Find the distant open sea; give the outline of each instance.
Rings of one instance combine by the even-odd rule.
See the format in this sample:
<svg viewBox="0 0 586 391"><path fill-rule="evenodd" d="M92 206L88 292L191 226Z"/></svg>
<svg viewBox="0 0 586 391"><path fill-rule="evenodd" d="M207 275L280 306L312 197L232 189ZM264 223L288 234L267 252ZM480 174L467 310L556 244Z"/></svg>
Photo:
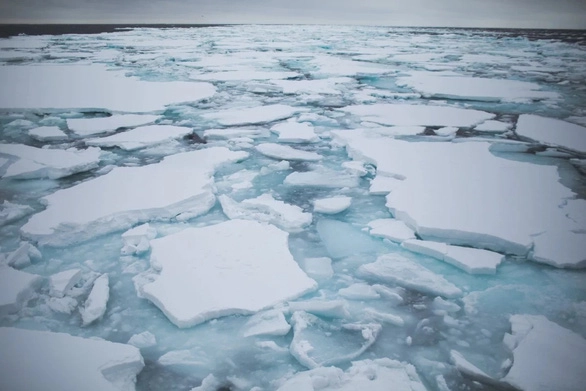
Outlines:
<svg viewBox="0 0 586 391"><path fill-rule="evenodd" d="M209 27L230 26L225 24L0 24L0 39L18 35L50 35L73 34L97 34L137 28L194 28ZM586 45L586 30L554 29L519 29L497 28L470 28L448 27L388 27L392 29L398 29L416 32L423 31L429 34L436 30L444 34L446 30L456 33L460 31L468 33L473 32L483 35L490 35L506 37L525 37L531 40L554 40L582 45Z"/></svg>

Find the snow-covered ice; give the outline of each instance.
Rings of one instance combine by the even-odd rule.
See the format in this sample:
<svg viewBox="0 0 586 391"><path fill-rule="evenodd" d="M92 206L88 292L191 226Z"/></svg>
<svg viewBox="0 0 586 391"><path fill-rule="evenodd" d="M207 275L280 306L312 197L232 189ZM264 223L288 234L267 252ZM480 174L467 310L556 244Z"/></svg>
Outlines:
<svg viewBox="0 0 586 391"><path fill-rule="evenodd" d="M144 361L138 349L132 346L98 339L86 339L66 334L2 327L0 331L0 341L4 351L12 354L0 354L0 383L3 389L36 391L47 390L130 391L135 389L136 376L144 366Z"/></svg>
<svg viewBox="0 0 586 391"><path fill-rule="evenodd" d="M502 380L519 389L527 391L543 391L550 390L577 391L583 389L586 370L586 362L583 358L586 351L586 340L579 335L549 320L543 316L529 315L512 315L510 319L511 325L511 334L505 334L505 343L513 352L513 365L507 374Z"/></svg>
<svg viewBox="0 0 586 391"><path fill-rule="evenodd" d="M261 106L239 109L230 109L209 113L203 114L202 117L208 120L215 121L222 125L229 126L267 123L275 121L289 118L298 113L305 111L307 110L303 108L299 108L281 104L277 104L273 105Z"/></svg>
<svg viewBox="0 0 586 391"><path fill-rule="evenodd" d="M32 216L22 228L23 234L54 245L63 245L79 240L86 240L94 236L121 229L127 228L136 223L151 219L170 218L182 212L191 211L206 212L215 204L215 197L210 187L213 182L212 176L216 168L222 164L238 161L246 158L248 154L244 152L234 152L222 147L216 147L182 153L166 157L159 163L138 167L118 167L107 174L66 189L60 190L43 198L47 205L46 209ZM116 191L104 192L100 189L116 189Z"/></svg>
<svg viewBox="0 0 586 391"><path fill-rule="evenodd" d="M130 151L155 145L171 140L183 137L191 133L193 129L186 127L175 126L169 125L151 125L137 128L105 137L95 138L89 139L84 142L88 145L103 147L118 147L124 150Z"/></svg>
<svg viewBox="0 0 586 391"><path fill-rule="evenodd" d="M82 269L70 269L51 275L49 279L50 289L50 295L60 298L64 296L82 277Z"/></svg>
<svg viewBox="0 0 586 391"><path fill-rule="evenodd" d="M154 115L127 114L113 115L108 117L88 118L67 118L67 127L76 134L80 136L92 136L96 134L112 132L120 128L144 125L155 121L160 116Z"/></svg>
<svg viewBox="0 0 586 391"><path fill-rule="evenodd" d="M394 242L398 242L400 243L410 239L415 239L415 232L402 221L394 219L378 219L367 223L370 228L369 233L374 236L385 238Z"/></svg>
<svg viewBox="0 0 586 391"><path fill-rule="evenodd" d="M305 122L288 121L272 126L270 130L274 133L278 134L278 139L280 142L291 143L310 143L317 142L319 139L314 130L313 126Z"/></svg>
<svg viewBox="0 0 586 391"><path fill-rule="evenodd" d="M434 273L428 269L409 259L398 254L386 254L377 258L376 262L362 265L358 270L358 274L365 278L394 284L423 293L442 296L448 298L456 298L462 296L462 291L440 275Z"/></svg>
<svg viewBox="0 0 586 391"><path fill-rule="evenodd" d="M572 151L576 151L582 153L586 153L586 127L553 118L548 118L536 115L528 114L524 114L519 117L515 131L519 136L533 140L548 145L559 146Z"/></svg>
<svg viewBox="0 0 586 391"><path fill-rule="evenodd" d="M128 341L128 344L136 347L140 349L149 348L155 346L157 343L156 336L152 333L148 331L143 332L138 334L134 334Z"/></svg>
<svg viewBox="0 0 586 391"><path fill-rule="evenodd" d="M272 143L264 143L256 146L255 149L262 154L269 157L276 159L282 160L305 161L320 161L323 157L319 154L314 152L306 151L299 149L283 145Z"/></svg>
<svg viewBox="0 0 586 391"><path fill-rule="evenodd" d="M276 309L260 312L252 316L243 327L243 337L260 336L280 336L285 335L290 331L291 327L285 318L283 311Z"/></svg>
<svg viewBox="0 0 586 391"><path fill-rule="evenodd" d="M62 140L67 138L67 134L62 131L59 127L55 126L44 126L35 128L28 130L28 134L33 138L42 142L47 141L51 141Z"/></svg>
<svg viewBox="0 0 586 391"><path fill-rule="evenodd" d="M290 173L284 180L284 184L289 186L310 187L335 188L357 187L361 177L342 171L336 171L328 169L319 168L313 171L297 172Z"/></svg>
<svg viewBox="0 0 586 391"><path fill-rule="evenodd" d="M200 228L189 228L175 234L152 240L151 264L161 273L154 282L146 284L141 288L141 294L158 306L177 327L190 327L218 317L234 314L250 314L284 301L298 297L314 289L317 285L299 267L288 250L287 233L271 225L249 220L232 220L222 223ZM185 297L197 298L196 301L186 301Z"/></svg>
<svg viewBox="0 0 586 391"><path fill-rule="evenodd" d="M504 122L493 120L488 120L474 127L474 129L478 131L489 132L496 132L494 133L506 132L512 128L512 124Z"/></svg>
<svg viewBox="0 0 586 391"><path fill-rule="evenodd" d="M110 294L109 285L109 279L108 274L103 274L94 281L92 289L88 297L85 302L83 309L80 309L83 326L86 326L100 319L105 314Z"/></svg>
<svg viewBox="0 0 586 391"><path fill-rule="evenodd" d="M329 214L336 214L341 212L349 208L351 204L352 198L347 196L336 196L327 198L317 199L313 201L314 207L313 211L318 213Z"/></svg>
<svg viewBox="0 0 586 391"><path fill-rule="evenodd" d="M7 266L0 266L0 315L19 311L22 307L31 297L42 281L41 276L17 270Z"/></svg>
<svg viewBox="0 0 586 391"><path fill-rule="evenodd" d="M146 222L125 232L121 236L125 246L122 248L121 253L127 255L144 253L150 249L150 245L149 241L155 238L157 235L156 229Z"/></svg>
<svg viewBox="0 0 586 391"><path fill-rule="evenodd" d="M68 176L76 173L90 170L98 166L100 159L100 148L88 148L83 150L79 150L74 148L66 150L56 149L39 148L18 144L0 144L0 154L4 154L12 156L13 161L0 176L7 178L29 179L44 178L56 179Z"/></svg>
<svg viewBox="0 0 586 391"><path fill-rule="evenodd" d="M322 280L326 280L332 277L334 273L332 266L332 260L327 257L319 257L315 258L306 258L301 261L300 265L306 274L312 278L319 281Z"/></svg>

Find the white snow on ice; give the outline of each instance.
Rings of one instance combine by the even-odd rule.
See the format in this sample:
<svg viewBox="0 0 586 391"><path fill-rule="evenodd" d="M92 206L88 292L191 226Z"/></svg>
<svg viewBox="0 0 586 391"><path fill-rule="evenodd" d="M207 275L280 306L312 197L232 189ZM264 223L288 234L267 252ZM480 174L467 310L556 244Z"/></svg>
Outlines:
<svg viewBox="0 0 586 391"><path fill-rule="evenodd" d="M118 147L127 151L131 151L163 143L167 141L180 138L192 132L192 128L168 125L149 125L151 126L138 127L131 130L119 133L109 136L89 139L84 141L87 145L105 147Z"/></svg>

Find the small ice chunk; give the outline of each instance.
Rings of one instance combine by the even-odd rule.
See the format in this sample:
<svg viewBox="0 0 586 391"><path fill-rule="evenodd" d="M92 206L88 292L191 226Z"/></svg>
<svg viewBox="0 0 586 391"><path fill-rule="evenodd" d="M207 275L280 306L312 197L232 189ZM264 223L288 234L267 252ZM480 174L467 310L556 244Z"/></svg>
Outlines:
<svg viewBox="0 0 586 391"><path fill-rule="evenodd" d="M317 161L322 159L322 156L318 153L300 150L284 145L277 144L273 143L264 143L256 146L255 149L262 154L269 157L276 159L282 160L305 161Z"/></svg>
<svg viewBox="0 0 586 391"><path fill-rule="evenodd" d="M344 372L341 368L333 367L322 367L298 373L281 385L276 391L316 391L321 390L333 391L337 390L341 391L360 390L379 391L388 390L391 384L393 391L426 391L426 388L417 374L416 370L412 365L385 358L380 359L356 361L352 362L352 366Z"/></svg>
<svg viewBox="0 0 586 391"><path fill-rule="evenodd" d="M284 180L283 184L290 186L316 187L327 188L331 188L358 187L360 179L358 176L344 172L340 172L324 168L320 168L314 171L298 172L294 172L288 175Z"/></svg>
<svg viewBox="0 0 586 391"><path fill-rule="evenodd" d="M309 301L289 302L288 304L290 312L302 311L329 318L347 318L349 314L345 300L311 300Z"/></svg>
<svg viewBox="0 0 586 391"><path fill-rule="evenodd" d="M307 275L316 280L328 280L333 276L334 272L332 266L332 260L327 257L320 257L316 258L306 258L301 262L301 266Z"/></svg>
<svg viewBox="0 0 586 391"><path fill-rule="evenodd" d="M316 316L305 312L298 311L293 313L291 319L294 335L290 347L290 353L303 365L310 369L321 366L330 365L354 359L368 349L375 341L382 327L377 323L358 324L354 323L337 326L322 320Z"/></svg>
<svg viewBox="0 0 586 391"><path fill-rule="evenodd" d="M339 295L345 298L353 300L366 300L379 299L380 295L373 286L363 283L355 283L345 288L341 288L338 292Z"/></svg>
<svg viewBox="0 0 586 391"><path fill-rule="evenodd" d="M491 384L497 384L498 382L490 376L465 359L463 355L455 350L450 350L450 360L461 373L466 376L482 383Z"/></svg>
<svg viewBox="0 0 586 391"><path fill-rule="evenodd" d="M27 205L23 205L15 204L6 200L0 205L0 225L4 225L10 223L19 219L33 212L34 210L33 208Z"/></svg>
<svg viewBox="0 0 586 391"><path fill-rule="evenodd" d="M527 138L548 145L559 146L574 151L582 153L586 153L586 127L556 119L543 117L531 114L523 114L519 116L515 132L521 137Z"/></svg>
<svg viewBox="0 0 586 391"><path fill-rule="evenodd" d="M136 376L144 366L143 359L138 349L132 346L98 339L87 339L60 333L12 328L0 328L0 344L4 352L12 353L0 355L0 381L4 390L74 390L97 391L130 391L135 389Z"/></svg>
<svg viewBox="0 0 586 391"><path fill-rule="evenodd" d="M441 276L434 273L413 261L397 254L387 254L378 257L375 262L360 266L358 270L358 274L363 277L396 284L416 291L432 295L439 295L448 298L456 298L462 296L462 291L454 285L446 280Z"/></svg>
<svg viewBox="0 0 586 391"><path fill-rule="evenodd" d="M376 175L376 176L370 183L369 193L373 195L385 195L391 192L401 185L402 181L396 178L379 174Z"/></svg>
<svg viewBox="0 0 586 391"><path fill-rule="evenodd" d="M223 212L231 219L245 219L271 223L289 232L299 232L312 223L312 214L303 212L300 207L286 203L282 201L274 199L270 194L262 194L261 196L251 199L247 199L238 203L226 195L222 195L218 197L222 207Z"/></svg>
<svg viewBox="0 0 586 391"><path fill-rule="evenodd" d="M0 144L0 153L7 154L19 158L8 166L2 176L6 178L30 179L43 178L57 179L77 173L90 170L98 166L100 159L100 148L89 148L84 150L72 149L67 150L39 148L17 144Z"/></svg>
<svg viewBox="0 0 586 391"><path fill-rule="evenodd" d="M404 326L404 320L400 316L392 314L386 312L384 313L371 308L366 308L363 313L369 318L376 321L393 324L400 327Z"/></svg>
<svg viewBox="0 0 586 391"><path fill-rule="evenodd" d="M8 314L18 312L22 307L32 296L37 287L41 284L42 280L41 276L20 271L7 266L0 266L0 315Z"/></svg>
<svg viewBox="0 0 586 391"><path fill-rule="evenodd" d="M91 291L85 303L84 308L80 310L82 318L82 325L86 326L101 318L105 314L109 297L109 281L108 274L103 274L95 280Z"/></svg>
<svg viewBox="0 0 586 391"><path fill-rule="evenodd" d="M72 269L64 271L52 275L49 279L50 290L49 295L59 298L63 297L67 292L70 289L78 282L79 282L82 276L82 272L81 269Z"/></svg>
<svg viewBox="0 0 586 391"><path fill-rule="evenodd" d="M227 128L225 129L208 129L204 131L203 136L204 138L217 139L231 139L244 137L255 138L268 136L269 132L263 129L245 128Z"/></svg>
<svg viewBox="0 0 586 391"><path fill-rule="evenodd" d="M352 161L347 161L342 163L342 167L343 167L350 173L355 175L362 176L360 177L367 175L369 172L367 168L365 167L365 163L361 161L351 160Z"/></svg>
<svg viewBox="0 0 586 391"><path fill-rule="evenodd" d="M148 331L143 332L138 334L135 334L129 339L128 344L136 347L141 349L156 346L157 343L155 335Z"/></svg>
<svg viewBox="0 0 586 391"><path fill-rule="evenodd" d="M314 207L314 212L328 214L334 214L339 213L345 210L350 207L352 201L352 197L342 196L336 196L338 197L333 197L318 199L313 201Z"/></svg>
<svg viewBox="0 0 586 391"><path fill-rule="evenodd" d="M411 251L427 255L455 266L465 271L470 274L495 274L497 267L501 264L505 257L501 254L483 249L478 249L452 245L437 242L417 240L409 240L402 243L402 246Z"/></svg>
<svg viewBox="0 0 586 391"><path fill-rule="evenodd" d="M161 271L155 281L144 284L140 289L140 294L158 306L177 327L190 327L214 318L235 314L250 314L284 301L298 297L314 289L318 285L299 268L288 249L288 234L274 226L250 220L231 220L219 224L198 228L189 228L174 234L152 240L151 264ZM186 296L197 300L185 300Z"/></svg>
<svg viewBox="0 0 586 391"><path fill-rule="evenodd" d="M460 306L456 304L446 300L438 296L433 300L432 304L432 308L435 310L444 311L449 313L453 313L457 312L461 310Z"/></svg>
<svg viewBox="0 0 586 391"><path fill-rule="evenodd" d="M529 255L529 259L538 262L562 268L586 268L586 233L579 233L568 231L557 230L555 231L550 231L545 235L539 235L534 238L534 246ZM563 242L563 246L557 245Z"/></svg>
<svg viewBox="0 0 586 391"><path fill-rule="evenodd" d="M455 135L459 129L458 127L444 127L440 128L433 131L437 134L436 135L444 137L450 137Z"/></svg>
<svg viewBox="0 0 586 391"><path fill-rule="evenodd" d="M105 137L96 138L92 138L85 141L87 145L103 147L118 147L127 151L132 151L143 148L160 144L165 142L183 137L192 132L192 128L169 125L151 125L137 128Z"/></svg>
<svg viewBox="0 0 586 391"><path fill-rule="evenodd" d="M382 237L391 240L391 241L400 243L406 240L415 239L415 234L413 230L402 221L394 219L377 219L368 223L368 226L372 229L368 232L373 236Z"/></svg>
<svg viewBox="0 0 586 391"><path fill-rule="evenodd" d="M22 242L18 248L7 255L4 261L5 265L11 266L15 268L23 268L30 265L32 260L37 260L41 259L42 255L36 247L30 243L26 242Z"/></svg>
<svg viewBox="0 0 586 391"><path fill-rule="evenodd" d="M586 351L586 340L579 335L552 322L543 316L525 315L512 315L510 318L512 333L507 335L513 352L513 363L509 372L502 380L516 388L529 391L546 391L550 390L571 391L576 391L584 389L584 375L586 371L586 361L583 356Z"/></svg>
<svg viewBox="0 0 586 391"><path fill-rule="evenodd" d="M278 135L278 141L288 143L313 143L318 141L319 137L315 134L313 126L306 122L298 122L289 120L289 121L273 125L270 130Z"/></svg>
<svg viewBox="0 0 586 391"><path fill-rule="evenodd" d="M156 115L123 114L125 115L113 115L109 117L93 118L71 118L67 119L67 127L76 134L83 137L92 136L96 134L103 133L112 132L119 128L128 127L133 127L147 124L155 121L159 117Z"/></svg>
<svg viewBox="0 0 586 391"><path fill-rule="evenodd" d="M28 132L31 137L42 142L49 141L63 140L63 139L67 138L67 134L66 134L56 126L44 126L31 129Z"/></svg>
<svg viewBox="0 0 586 391"><path fill-rule="evenodd" d="M474 129L478 131L497 133L506 132L512 128L512 124L504 122L493 120L488 120L476 126Z"/></svg>
<svg viewBox="0 0 586 391"><path fill-rule="evenodd" d="M155 238L157 235L156 229L147 223L145 223L129 230L123 233L122 236L124 246L121 251L123 255L140 254L146 252L150 247L149 241Z"/></svg>
<svg viewBox="0 0 586 391"><path fill-rule="evenodd" d="M285 171L290 169L290 165L289 161L283 160L282 161L273 163L270 164L261 168L260 173L262 175L266 175L273 172Z"/></svg>
<svg viewBox="0 0 586 391"><path fill-rule="evenodd" d="M67 296L63 297L50 297L46 303L51 310L59 313L71 315L72 313L78 305L78 301L72 297Z"/></svg>
<svg viewBox="0 0 586 391"><path fill-rule="evenodd" d="M245 125L266 123L289 118L298 113L303 111L307 111L307 109L293 107L281 104L275 104L273 105L258 106L249 108L235 108L209 113L203 114L202 117L209 120L213 120L224 126Z"/></svg>
<svg viewBox="0 0 586 391"><path fill-rule="evenodd" d="M258 313L252 316L249 320L243 327L244 328L243 335L244 337L257 336L282 336L287 334L292 327L287 322L281 310L276 309L274 310L270 310Z"/></svg>

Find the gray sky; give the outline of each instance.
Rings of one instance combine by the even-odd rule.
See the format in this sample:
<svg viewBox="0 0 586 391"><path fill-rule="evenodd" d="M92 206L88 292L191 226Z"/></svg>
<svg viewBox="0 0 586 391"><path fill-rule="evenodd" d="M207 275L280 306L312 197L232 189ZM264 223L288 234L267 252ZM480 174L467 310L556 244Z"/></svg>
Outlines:
<svg viewBox="0 0 586 391"><path fill-rule="evenodd" d="M513 27L560 28L586 28L586 0L0 0L0 23L294 23L351 24L405 26Z"/></svg>

